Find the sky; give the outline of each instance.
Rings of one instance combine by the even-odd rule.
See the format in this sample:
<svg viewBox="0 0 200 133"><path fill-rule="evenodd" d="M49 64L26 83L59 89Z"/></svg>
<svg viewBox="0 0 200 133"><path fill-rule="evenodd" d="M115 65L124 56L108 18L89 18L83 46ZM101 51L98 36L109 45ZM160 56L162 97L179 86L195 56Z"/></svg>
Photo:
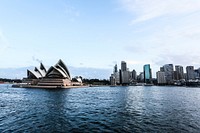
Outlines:
<svg viewBox="0 0 200 133"><path fill-rule="evenodd" d="M200 0L146 0L41 0L0 0L0 68L14 68L30 66L38 66L38 62L42 61L47 66L54 65L60 58L68 65L77 67L98 68L113 69L115 62L120 66L120 61L126 61L130 70L135 69L138 73L142 71L143 65L150 64L154 74L159 68L165 64L170 64L186 66L192 65L196 68L200 68Z"/></svg>

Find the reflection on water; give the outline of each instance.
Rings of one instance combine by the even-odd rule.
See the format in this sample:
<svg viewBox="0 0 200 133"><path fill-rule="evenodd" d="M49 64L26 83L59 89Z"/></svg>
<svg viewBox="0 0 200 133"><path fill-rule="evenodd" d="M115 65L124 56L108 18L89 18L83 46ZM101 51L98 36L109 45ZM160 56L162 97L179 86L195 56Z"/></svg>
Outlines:
<svg viewBox="0 0 200 133"><path fill-rule="evenodd" d="M140 86L134 87L111 87L67 89L58 89L54 90L42 89L33 89L11 88L6 85L0 85L0 132L200 132L200 88L169 87L144 87Z"/></svg>

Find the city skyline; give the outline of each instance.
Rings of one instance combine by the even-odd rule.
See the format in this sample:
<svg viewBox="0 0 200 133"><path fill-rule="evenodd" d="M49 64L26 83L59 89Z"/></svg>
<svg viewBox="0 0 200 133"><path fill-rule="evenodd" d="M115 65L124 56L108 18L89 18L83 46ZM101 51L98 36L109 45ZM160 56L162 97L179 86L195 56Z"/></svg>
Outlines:
<svg viewBox="0 0 200 133"><path fill-rule="evenodd" d="M142 71L143 64L151 64L153 78L161 65L169 63L182 65L184 68L188 65L192 65L197 69L200 65L199 47L200 29L199 23L200 17L200 1L192 0L183 0L180 2L171 0L167 1L157 0L153 1L147 0L133 1L125 0L106 0L96 1L88 0L84 1L76 0L78 1L65 0L55 1L51 0L37 1L33 0L27 1L23 0L19 1L15 0L12 1L2 0L0 4L0 68L14 68L30 66L36 66L41 61L48 66L62 57L64 62L71 66L90 68L101 68L110 69L117 61L126 60L129 69L134 69L138 72Z"/></svg>
<svg viewBox="0 0 200 133"><path fill-rule="evenodd" d="M121 85L126 85L124 86L131 85L145 85L149 86L156 85L176 85L180 86L189 85L197 85L200 81L200 67L199 67L196 69L195 70L194 66L190 66L190 65L185 68L185 73L183 66L179 65L170 64L166 64L162 65L158 71L156 71L156 77L152 77L152 71L151 66L152 65L148 64L143 65L143 71L138 72L134 70L136 69L130 70L127 66L127 65L126 61L121 61L121 68L118 69L117 64L114 66L113 73L111 73L110 78L110 82L112 86Z"/></svg>
<svg viewBox="0 0 200 133"><path fill-rule="evenodd" d="M127 70L130 71L135 70L137 72L138 76L140 72L144 72L144 66L149 65L148 69L149 67L150 69L148 70L150 70L152 75L149 77L154 78L156 78L156 74L158 71L162 71L160 72L164 71L164 67L164 66L169 65L173 65L170 67L172 67L171 69L175 71L178 71L180 73L187 73L187 67L193 67L193 70L200 69L200 64L198 65L196 66L198 67L192 66L190 65L192 64L181 65L183 64L178 64L174 63L176 64L168 63L162 64L161 66L157 66L159 67L155 70L154 68L156 68L151 64L144 63L143 66L141 63L140 68L141 68L140 70L142 71L137 71L134 67L132 68L128 67L131 65L127 63L129 62L123 61L119 62L121 63L117 63L113 65L110 69L112 69L114 70L111 71L116 70L116 65L118 69L119 72L119 68L120 70L122 66L122 62L126 64L126 66L125 64ZM177 76L182 78L183 76L184 75L179 75ZM115 68L113 69L113 66ZM163 70L161 70L162 68Z"/></svg>

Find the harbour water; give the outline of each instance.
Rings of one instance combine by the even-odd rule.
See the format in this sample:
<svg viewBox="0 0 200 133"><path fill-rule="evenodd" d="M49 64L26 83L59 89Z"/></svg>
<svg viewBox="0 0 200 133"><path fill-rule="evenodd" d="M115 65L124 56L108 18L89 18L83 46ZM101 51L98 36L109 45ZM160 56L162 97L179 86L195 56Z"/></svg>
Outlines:
<svg viewBox="0 0 200 133"><path fill-rule="evenodd" d="M65 89L41 89L11 88L11 85L2 84L0 87L0 133L13 132L121 132L180 132L184 133L193 132L200 132L200 88L174 87L141 86L119 87L95 87L87 88Z"/></svg>

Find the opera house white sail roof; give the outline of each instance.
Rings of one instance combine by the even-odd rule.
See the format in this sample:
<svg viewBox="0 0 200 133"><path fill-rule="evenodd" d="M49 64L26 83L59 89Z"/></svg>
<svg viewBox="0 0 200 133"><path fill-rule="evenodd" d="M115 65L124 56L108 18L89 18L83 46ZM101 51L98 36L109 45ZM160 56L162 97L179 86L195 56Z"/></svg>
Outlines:
<svg viewBox="0 0 200 133"><path fill-rule="evenodd" d="M52 66L47 70L49 71L46 71L46 69L42 63L40 64L40 68L37 67L36 66L34 70L27 70L27 78L30 79L34 79L49 78L60 78L67 79L71 80L71 77L69 71L67 67L61 59L60 59L56 65Z"/></svg>
<svg viewBox="0 0 200 133"><path fill-rule="evenodd" d="M15 85L16 87L31 88L74 88L82 86L82 82L81 79L77 79L76 81L72 81L69 71L67 67L64 62L60 59L54 66L51 66L47 71L46 69L42 63L40 63L40 68L36 67L32 70L27 70L27 78L24 78L23 81L24 85Z"/></svg>
<svg viewBox="0 0 200 133"><path fill-rule="evenodd" d="M46 73L46 69L42 63L40 63L40 68L35 67L35 69L33 70L27 70L27 78L32 79L38 79L44 77L45 77Z"/></svg>
<svg viewBox="0 0 200 133"><path fill-rule="evenodd" d="M70 74L68 69L62 60L59 60L57 64L55 66L51 66L47 72L46 75L46 77L51 78L64 78L71 79Z"/></svg>

